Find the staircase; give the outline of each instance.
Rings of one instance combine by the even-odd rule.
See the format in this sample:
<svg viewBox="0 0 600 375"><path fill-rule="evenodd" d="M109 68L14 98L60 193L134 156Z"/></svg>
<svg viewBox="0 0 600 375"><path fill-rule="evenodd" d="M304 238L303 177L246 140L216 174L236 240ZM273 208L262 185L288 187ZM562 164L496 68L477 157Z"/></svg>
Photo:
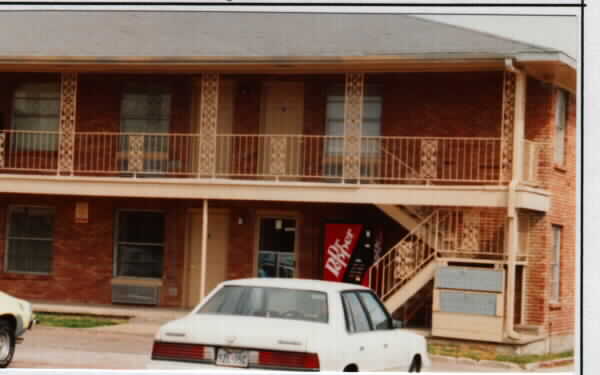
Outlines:
<svg viewBox="0 0 600 375"><path fill-rule="evenodd" d="M375 262L369 270L368 275L369 285L383 301L389 311L395 311L414 295L433 278L437 267L436 256L436 247L440 240L439 221L440 211L436 210L416 225L412 225L412 230L390 250ZM398 221L402 220L407 223L414 223L413 218L406 214L402 215L398 214L402 209L399 208L395 211L387 209L398 217Z"/></svg>
<svg viewBox="0 0 600 375"><path fill-rule="evenodd" d="M501 260L505 257L503 234L505 230L503 222L494 219L495 213L489 210L483 213L475 208L439 208L432 211L428 209L423 210L416 207L410 207L387 205L378 205L380 209L410 231L401 240L371 266L367 274L369 287L380 297L389 311L394 312L405 305L408 300L415 295L429 282L433 279L439 263L437 258L454 259L474 263L492 260Z"/></svg>

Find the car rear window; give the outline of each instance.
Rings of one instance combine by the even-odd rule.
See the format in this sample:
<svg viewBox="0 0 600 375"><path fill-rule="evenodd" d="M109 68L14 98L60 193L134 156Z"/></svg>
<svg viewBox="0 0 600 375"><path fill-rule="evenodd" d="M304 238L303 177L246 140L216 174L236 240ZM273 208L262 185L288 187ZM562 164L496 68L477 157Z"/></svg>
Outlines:
<svg viewBox="0 0 600 375"><path fill-rule="evenodd" d="M236 315L298 320L310 321L328 323L328 309L326 293L316 291L281 288L244 286L224 286L213 295L210 299L197 313L202 314L213 314Z"/></svg>

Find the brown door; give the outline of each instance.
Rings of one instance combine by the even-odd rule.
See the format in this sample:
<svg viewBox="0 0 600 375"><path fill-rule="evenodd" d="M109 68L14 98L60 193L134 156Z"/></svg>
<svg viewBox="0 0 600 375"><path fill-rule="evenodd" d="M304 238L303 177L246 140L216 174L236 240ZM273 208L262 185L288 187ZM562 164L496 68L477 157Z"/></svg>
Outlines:
<svg viewBox="0 0 600 375"><path fill-rule="evenodd" d="M259 163L261 173L270 176L298 176L301 172L301 152L302 138L289 136L302 134L304 103L304 83L292 82L269 82L264 84L263 91L263 112L261 134L278 135L282 137L262 137L260 143L262 151Z"/></svg>
<svg viewBox="0 0 600 375"><path fill-rule="evenodd" d="M206 294L210 293L218 283L225 280L226 276L226 271L229 233L229 214L225 211L209 210L208 219L208 224L206 278ZM188 239L189 243L188 247L189 251L188 258L188 279L187 306L192 307L196 305L200 302L200 293L202 258L202 212L193 212L189 214L188 227Z"/></svg>

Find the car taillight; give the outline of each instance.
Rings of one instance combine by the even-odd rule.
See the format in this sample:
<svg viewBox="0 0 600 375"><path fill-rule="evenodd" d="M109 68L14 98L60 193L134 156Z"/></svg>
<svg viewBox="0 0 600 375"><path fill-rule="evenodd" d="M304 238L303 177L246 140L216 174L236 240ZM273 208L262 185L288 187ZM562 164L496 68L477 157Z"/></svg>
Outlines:
<svg viewBox="0 0 600 375"><path fill-rule="evenodd" d="M260 351L258 354L258 363L260 366L296 369L303 369L320 370L320 365L318 355L314 353L286 352L280 351Z"/></svg>
<svg viewBox="0 0 600 375"><path fill-rule="evenodd" d="M152 355L152 359L176 360L189 361L214 361L214 348L210 346L206 346L197 344L179 343L155 341L153 346Z"/></svg>

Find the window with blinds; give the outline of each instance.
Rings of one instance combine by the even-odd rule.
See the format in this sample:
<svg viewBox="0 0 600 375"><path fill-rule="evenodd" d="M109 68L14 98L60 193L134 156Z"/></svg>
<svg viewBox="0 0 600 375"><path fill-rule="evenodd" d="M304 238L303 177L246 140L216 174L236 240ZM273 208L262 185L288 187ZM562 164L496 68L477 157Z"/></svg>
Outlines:
<svg viewBox="0 0 600 375"><path fill-rule="evenodd" d="M25 83L17 87L14 93L13 116L13 130L19 131L11 136L11 144L20 150L53 151L57 149L58 141L58 137L60 105L60 88L58 80L57 82L47 82Z"/></svg>
<svg viewBox="0 0 600 375"><path fill-rule="evenodd" d="M53 208L18 206L11 206L8 212L8 225L6 267L7 272L50 274L52 270L54 226L55 211Z"/></svg>
<svg viewBox="0 0 600 375"><path fill-rule="evenodd" d="M551 291L551 296L550 301L554 303L558 303L560 298L560 265L562 234L562 227L557 225L552 225L552 230L553 240L551 260L551 273L550 277Z"/></svg>
<svg viewBox="0 0 600 375"><path fill-rule="evenodd" d="M568 97L568 93L560 88L557 93L555 112L555 121L554 160L556 165L563 166L565 162L565 154L566 132L567 115Z"/></svg>

